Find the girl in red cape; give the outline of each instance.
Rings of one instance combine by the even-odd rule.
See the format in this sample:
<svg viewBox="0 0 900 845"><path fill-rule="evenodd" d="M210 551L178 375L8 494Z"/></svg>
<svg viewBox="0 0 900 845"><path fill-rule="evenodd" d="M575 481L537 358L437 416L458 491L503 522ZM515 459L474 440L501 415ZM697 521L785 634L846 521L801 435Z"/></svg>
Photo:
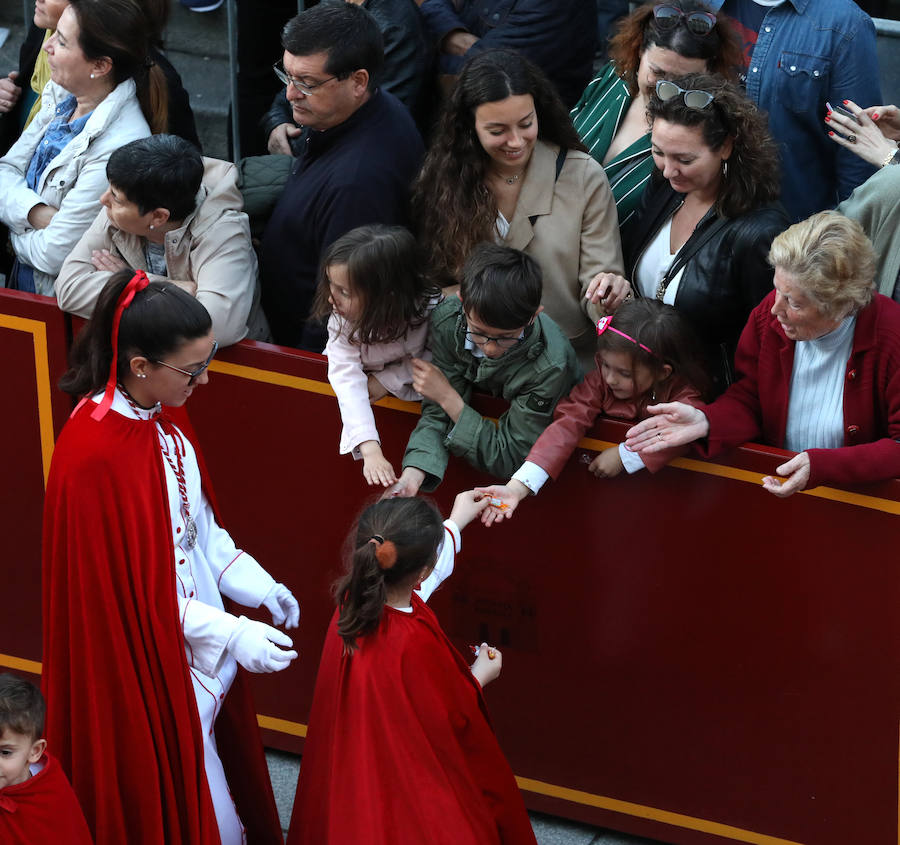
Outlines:
<svg viewBox="0 0 900 845"><path fill-rule="evenodd" d="M425 602L437 586L452 572L454 557L460 548L460 531L489 504L470 491L458 495L449 519L443 523L435 507L423 498L387 498L369 507L361 516L350 546L347 574L336 585L338 607L328 629L321 659L287 845L494 845L534 845L535 840L517 783L492 731L481 687L500 674L501 652L484 644L471 668L451 644Z"/></svg>
<svg viewBox="0 0 900 845"><path fill-rule="evenodd" d="M275 625L297 626L300 608L289 590L275 581L252 557L240 551L217 521L194 445L161 407L178 409L208 377L206 370L216 350L209 314L199 302L173 283L149 281L142 272L117 272L102 290L92 318L72 347L73 366L59 385L74 396L84 397L59 436L52 461L45 502L43 549L43 684L48 707L47 735L74 787L97 845L242 845L281 845L281 833L254 712L239 665L253 672L279 671L296 657L290 638L276 628L225 612L223 596L250 607L266 606Z"/></svg>

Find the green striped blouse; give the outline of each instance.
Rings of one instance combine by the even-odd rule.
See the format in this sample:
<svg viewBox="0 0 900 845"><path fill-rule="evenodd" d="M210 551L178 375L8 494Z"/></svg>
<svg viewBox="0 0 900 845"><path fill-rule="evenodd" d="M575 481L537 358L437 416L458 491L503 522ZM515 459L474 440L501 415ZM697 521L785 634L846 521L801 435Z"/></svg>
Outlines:
<svg viewBox="0 0 900 845"><path fill-rule="evenodd" d="M603 166L603 160L632 100L625 82L617 75L614 64L610 62L599 76L589 84L571 113L575 128L594 159L604 167L616 203L620 228L634 212L639 203L642 192L654 169L649 133L641 137Z"/></svg>

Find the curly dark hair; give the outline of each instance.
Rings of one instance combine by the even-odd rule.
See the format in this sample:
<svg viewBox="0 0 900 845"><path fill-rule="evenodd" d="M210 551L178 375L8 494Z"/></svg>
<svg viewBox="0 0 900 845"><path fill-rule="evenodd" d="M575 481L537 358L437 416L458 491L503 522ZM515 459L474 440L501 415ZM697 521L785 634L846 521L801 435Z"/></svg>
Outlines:
<svg viewBox="0 0 900 845"><path fill-rule="evenodd" d="M733 149L722 177L716 202L716 211L724 217L736 217L780 198L780 177L777 147L769 133L766 117L737 86L716 74L689 74L670 80L683 89L700 89L713 95L713 102L704 109L689 108L681 94L663 102L654 92L648 103L647 114L651 126L656 119L687 127L700 127L705 144L713 151L719 150L729 137L733 140ZM662 178L657 170L653 178Z"/></svg>
<svg viewBox="0 0 900 845"><path fill-rule="evenodd" d="M534 100L539 139L571 150L586 151L555 88L540 69L516 51L496 49L486 51L466 62L451 95L444 105L434 137L434 141L414 186L413 201L414 218L419 226L419 237L426 250L430 273L436 282L445 285L456 283L464 260L478 242L493 240L497 216L497 201L484 183L490 159L478 139L475 129L475 111L482 104L501 101L511 96L531 95Z"/></svg>
<svg viewBox="0 0 900 845"><path fill-rule="evenodd" d="M637 73L643 52L651 46L668 49L686 58L705 60L708 70L736 81L739 69L743 64L740 40L726 14L713 12L707 5L697 0L678 0L675 4L684 12L702 11L716 15L716 24L710 32L704 35L696 35L689 30L683 20L671 29L662 29L657 25L653 12L656 1L641 6L618 23L616 34L610 40L608 54L616 66L617 73L624 79L633 97L637 92Z"/></svg>

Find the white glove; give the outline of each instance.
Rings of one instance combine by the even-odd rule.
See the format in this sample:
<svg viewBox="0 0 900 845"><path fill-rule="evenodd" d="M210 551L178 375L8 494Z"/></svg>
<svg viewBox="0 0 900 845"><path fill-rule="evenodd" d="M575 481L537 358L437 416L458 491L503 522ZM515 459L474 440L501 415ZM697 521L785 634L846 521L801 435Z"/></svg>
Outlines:
<svg viewBox="0 0 900 845"><path fill-rule="evenodd" d="M280 671L288 666L298 655L296 651L290 650L293 645L291 638L282 632L263 623L241 616L227 644L226 648L234 657L241 666L254 673L268 673Z"/></svg>
<svg viewBox="0 0 900 845"><path fill-rule="evenodd" d="M299 622L300 612L299 604L288 588L280 583L276 583L263 599L262 603L271 614L274 625L283 625L287 628L296 628Z"/></svg>

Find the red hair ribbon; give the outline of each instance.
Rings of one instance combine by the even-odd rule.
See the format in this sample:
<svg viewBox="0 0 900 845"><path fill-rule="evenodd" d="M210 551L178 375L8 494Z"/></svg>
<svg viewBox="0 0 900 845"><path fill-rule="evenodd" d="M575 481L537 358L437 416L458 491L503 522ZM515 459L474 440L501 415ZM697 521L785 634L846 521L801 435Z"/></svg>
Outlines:
<svg viewBox="0 0 900 845"><path fill-rule="evenodd" d="M102 401L98 405L91 414L92 419L97 421L102 420L110 408L113 400L117 382L118 330L123 312L132 302L137 292L141 291L149 285L149 279L144 271L138 270L124 288L118 299L112 325L111 336L112 357L109 376Z"/></svg>

